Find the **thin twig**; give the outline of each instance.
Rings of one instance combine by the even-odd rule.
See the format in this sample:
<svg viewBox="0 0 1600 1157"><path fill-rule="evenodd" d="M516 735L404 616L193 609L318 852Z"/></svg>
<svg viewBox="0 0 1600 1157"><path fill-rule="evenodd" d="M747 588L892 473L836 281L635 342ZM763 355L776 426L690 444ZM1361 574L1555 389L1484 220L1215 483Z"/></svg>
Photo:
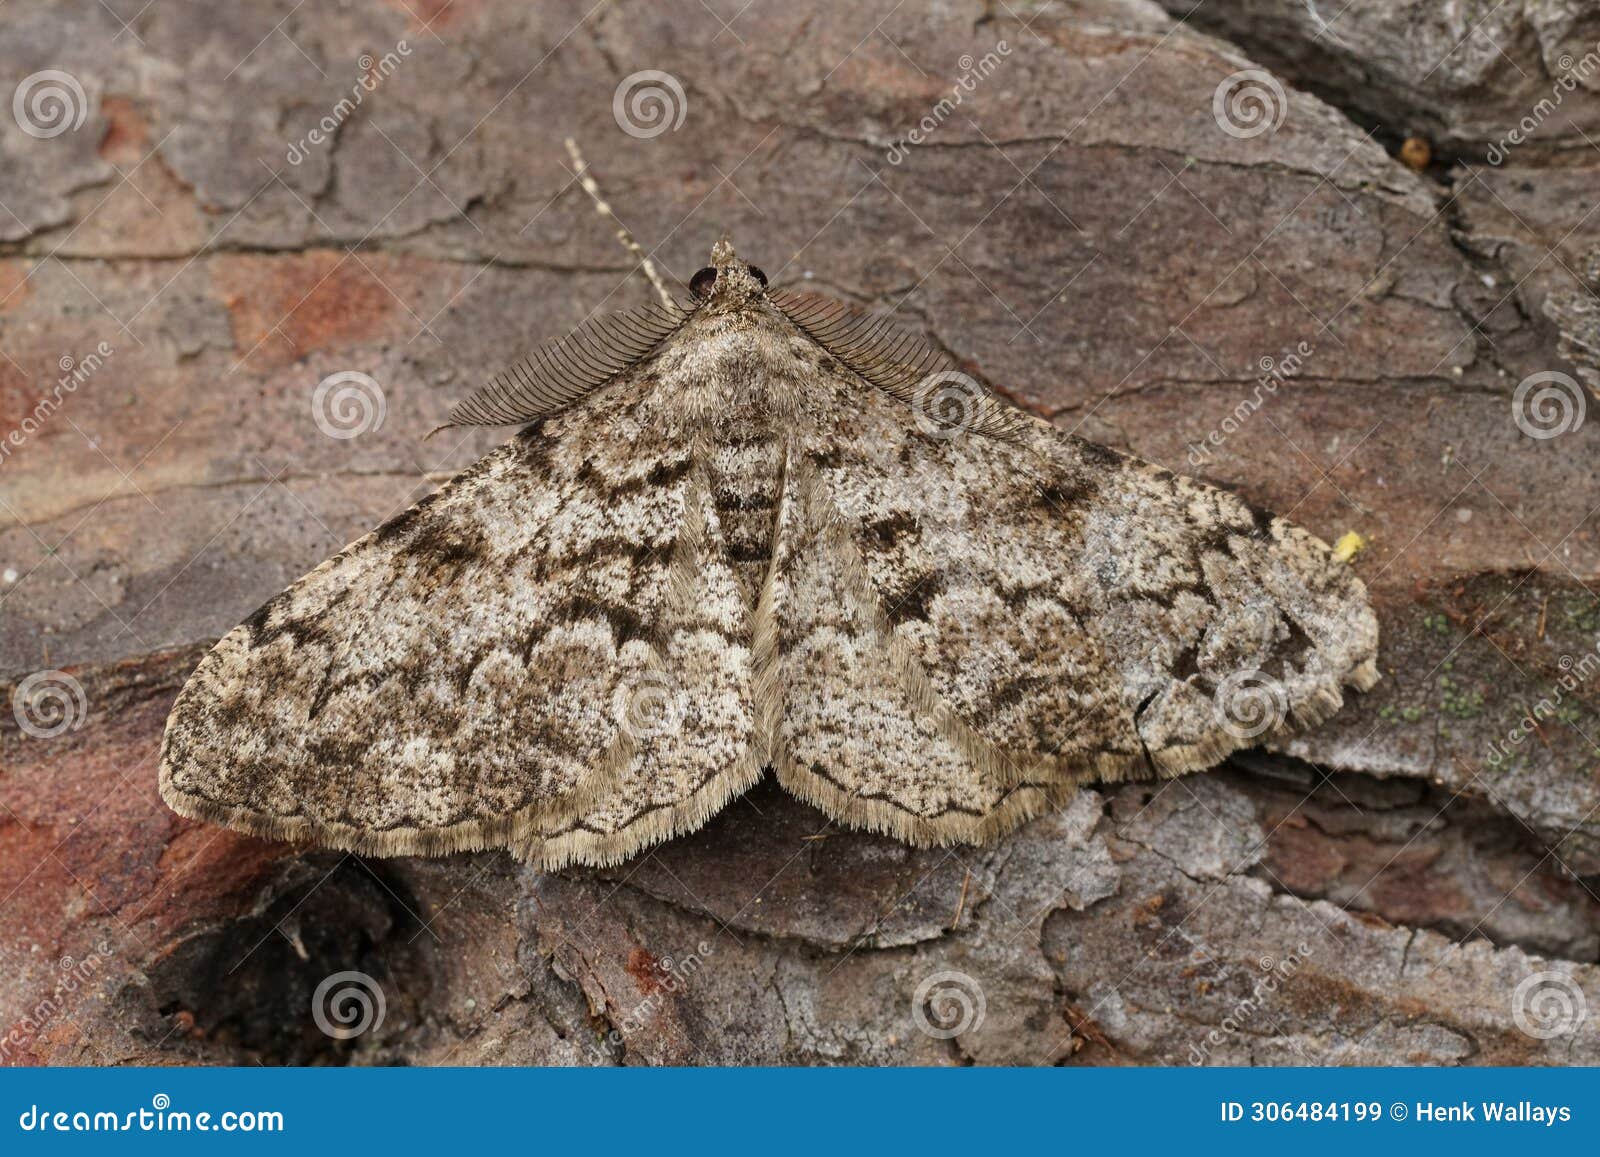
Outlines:
<svg viewBox="0 0 1600 1157"><path fill-rule="evenodd" d="M950 925L950 930L954 931L958 926L963 913L970 883L970 868L965 868L962 885L954 916Z"/></svg>
<svg viewBox="0 0 1600 1157"><path fill-rule="evenodd" d="M566 138L565 146L573 162L577 179L594 202L598 213L613 224L618 241L638 260L645 275L650 281L663 305L673 309L674 301L654 264L623 223L617 218L610 205L604 198L598 185L590 174L588 165L581 154L574 139Z"/></svg>

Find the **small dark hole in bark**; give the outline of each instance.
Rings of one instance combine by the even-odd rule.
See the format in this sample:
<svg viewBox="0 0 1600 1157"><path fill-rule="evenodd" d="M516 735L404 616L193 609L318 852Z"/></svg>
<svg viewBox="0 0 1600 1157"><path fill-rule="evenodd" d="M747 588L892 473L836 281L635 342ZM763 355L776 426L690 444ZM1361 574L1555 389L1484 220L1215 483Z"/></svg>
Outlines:
<svg viewBox="0 0 1600 1157"><path fill-rule="evenodd" d="M416 1022L430 985L429 951L433 941L412 914L418 908L403 882L378 862L351 856L335 862L317 855L300 862L294 876L281 882L262 910L182 942L150 974L153 997L168 1031L162 1050L213 1063L284 1065L331 1065L393 1063L385 1046ZM382 993L383 1018L366 1030L344 1038L324 1032L312 1010L319 984L338 973L361 973L372 983L356 982L355 987ZM324 998L322 1019L338 1033L355 1028L363 1014L356 1003L341 1005L350 1019L341 1021Z"/></svg>

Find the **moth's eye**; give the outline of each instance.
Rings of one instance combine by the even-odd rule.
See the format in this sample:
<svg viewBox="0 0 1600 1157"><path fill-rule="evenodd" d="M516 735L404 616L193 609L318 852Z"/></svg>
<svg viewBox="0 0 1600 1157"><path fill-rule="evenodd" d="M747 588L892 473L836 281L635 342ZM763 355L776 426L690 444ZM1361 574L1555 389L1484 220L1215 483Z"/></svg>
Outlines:
<svg viewBox="0 0 1600 1157"><path fill-rule="evenodd" d="M689 286L692 294L698 298L704 298L710 293L717 276L717 270L713 267L706 267L695 273L691 279Z"/></svg>
<svg viewBox="0 0 1600 1157"><path fill-rule="evenodd" d="M758 267L751 265L747 266L748 271L761 285L764 289L768 284L768 279L765 273Z"/></svg>

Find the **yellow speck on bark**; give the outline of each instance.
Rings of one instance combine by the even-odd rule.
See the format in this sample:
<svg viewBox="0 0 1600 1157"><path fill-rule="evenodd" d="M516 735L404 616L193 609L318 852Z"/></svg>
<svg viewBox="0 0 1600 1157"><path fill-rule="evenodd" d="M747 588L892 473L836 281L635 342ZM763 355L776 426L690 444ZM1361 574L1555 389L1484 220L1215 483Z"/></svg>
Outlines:
<svg viewBox="0 0 1600 1157"><path fill-rule="evenodd" d="M1366 539L1354 530L1344 534L1335 544L1333 552L1335 557L1344 562L1348 562L1359 552L1367 547L1368 543Z"/></svg>

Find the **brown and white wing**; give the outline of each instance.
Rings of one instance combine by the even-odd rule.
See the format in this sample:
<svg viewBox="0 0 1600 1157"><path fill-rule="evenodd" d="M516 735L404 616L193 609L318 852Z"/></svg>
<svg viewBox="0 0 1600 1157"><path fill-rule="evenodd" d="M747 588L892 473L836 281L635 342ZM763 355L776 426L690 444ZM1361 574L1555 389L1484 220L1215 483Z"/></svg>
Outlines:
<svg viewBox="0 0 1600 1157"><path fill-rule="evenodd" d="M200 665L174 706L162 748L161 791L175 811L257 834L376 854L432 854L502 845L548 868L571 862L609 862L702 822L761 771L752 746L753 714L747 614L714 540L718 530L692 446L656 440L634 417L642 387L625 380L523 432L427 498L315 569L222 639Z"/></svg>
<svg viewBox="0 0 1600 1157"><path fill-rule="evenodd" d="M1340 707L1344 686L1365 689L1375 681L1376 624L1360 580L1316 537L1231 495L1067 435L1021 414L1000 436L921 419L902 401L841 374L827 419L799 435L786 477L782 558L773 604L783 696L775 761L781 782L842 820L924 843L989 840L1085 782L1175 775L1212 765L1231 752L1318 722Z"/></svg>

